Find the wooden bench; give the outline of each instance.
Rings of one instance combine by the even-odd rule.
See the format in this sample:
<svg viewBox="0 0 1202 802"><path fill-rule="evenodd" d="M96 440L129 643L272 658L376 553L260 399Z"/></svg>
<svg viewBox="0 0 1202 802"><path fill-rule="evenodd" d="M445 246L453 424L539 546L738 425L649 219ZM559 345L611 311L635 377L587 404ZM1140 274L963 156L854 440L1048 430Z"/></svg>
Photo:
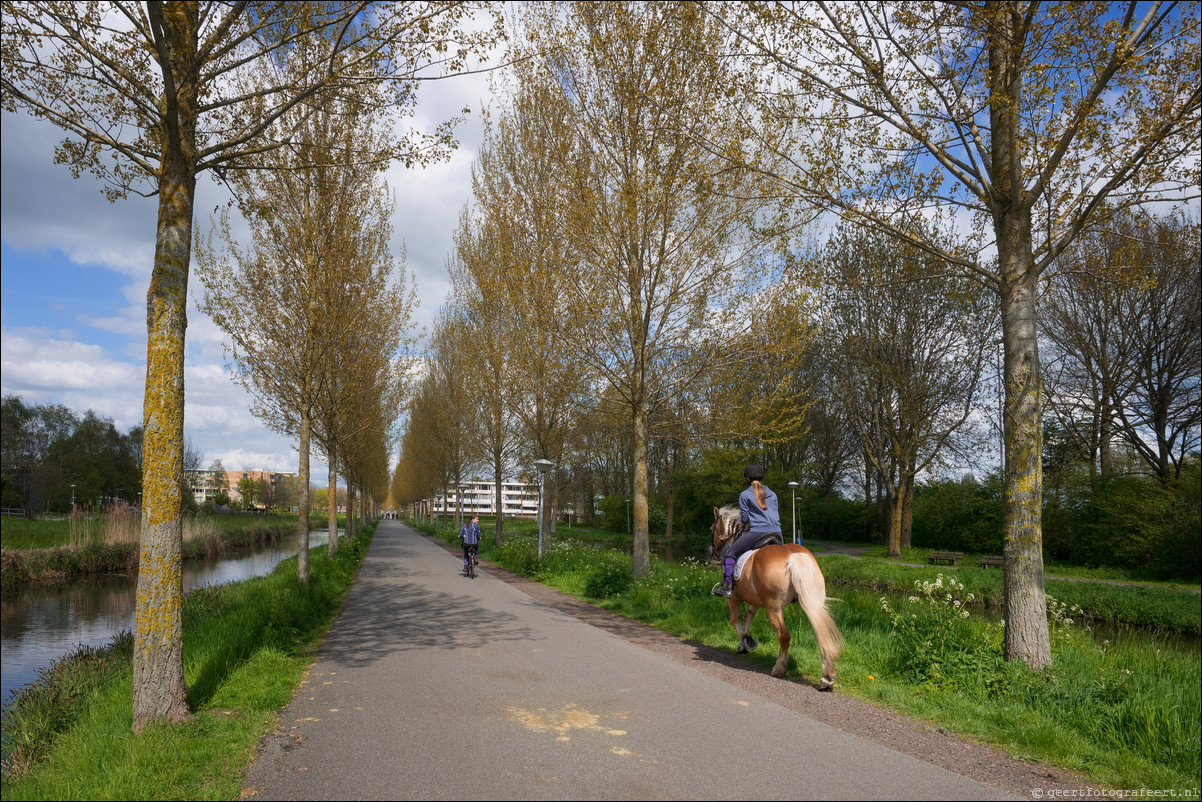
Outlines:
<svg viewBox="0 0 1202 802"><path fill-rule="evenodd" d="M998 555L982 555L978 564L978 566L983 568L992 567L1003 567L1004 563L1003 557Z"/></svg>
<svg viewBox="0 0 1202 802"><path fill-rule="evenodd" d="M963 558L964 552L946 551L937 551L929 554L927 558L931 564L936 564L941 562L945 562L953 566L957 564L959 560Z"/></svg>

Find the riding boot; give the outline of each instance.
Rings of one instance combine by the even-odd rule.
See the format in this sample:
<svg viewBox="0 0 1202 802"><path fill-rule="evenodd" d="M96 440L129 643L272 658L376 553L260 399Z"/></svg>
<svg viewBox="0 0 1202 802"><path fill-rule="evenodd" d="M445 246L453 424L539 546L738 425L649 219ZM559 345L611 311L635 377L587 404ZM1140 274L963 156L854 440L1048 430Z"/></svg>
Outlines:
<svg viewBox="0 0 1202 802"><path fill-rule="evenodd" d="M733 589L733 576L736 560L727 557L724 561L724 575L723 582L715 585L711 591L712 595L714 595L729 599L731 597Z"/></svg>

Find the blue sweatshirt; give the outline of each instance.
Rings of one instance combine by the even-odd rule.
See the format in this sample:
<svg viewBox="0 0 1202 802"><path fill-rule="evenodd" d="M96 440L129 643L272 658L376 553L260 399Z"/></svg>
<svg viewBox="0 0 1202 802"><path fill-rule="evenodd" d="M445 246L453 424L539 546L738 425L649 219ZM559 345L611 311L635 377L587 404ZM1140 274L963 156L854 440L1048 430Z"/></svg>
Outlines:
<svg viewBox="0 0 1202 802"><path fill-rule="evenodd" d="M781 527L776 493L764 485L765 502L768 508L761 510L756 501L754 489L749 485L739 497L741 520L744 524L750 523L750 532L763 534L770 533L781 533Z"/></svg>
<svg viewBox="0 0 1202 802"><path fill-rule="evenodd" d="M481 537L481 531L479 526L475 521L470 521L464 525L459 536L465 545L478 545Z"/></svg>

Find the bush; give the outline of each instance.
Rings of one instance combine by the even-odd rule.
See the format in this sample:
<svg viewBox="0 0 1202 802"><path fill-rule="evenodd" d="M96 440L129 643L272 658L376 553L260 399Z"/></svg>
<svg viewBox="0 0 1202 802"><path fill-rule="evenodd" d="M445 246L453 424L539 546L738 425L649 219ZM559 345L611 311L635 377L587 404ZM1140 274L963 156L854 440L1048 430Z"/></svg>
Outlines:
<svg viewBox="0 0 1202 802"><path fill-rule="evenodd" d="M609 598L628 590L633 586L632 567L628 559L607 558L600 563L591 567L586 574L583 590L585 596L593 598Z"/></svg>
<svg viewBox="0 0 1202 802"><path fill-rule="evenodd" d="M813 491L803 490L798 496L798 529L803 541L810 538L848 542L870 542L873 537L868 525L868 514L862 501L849 500L836 495L824 497Z"/></svg>
<svg viewBox="0 0 1202 802"><path fill-rule="evenodd" d="M999 474L994 473L982 484L969 475L958 481L939 481L925 482L916 487L913 512L912 545L930 548L949 549L970 552L1000 554L1002 549L1003 515L1002 481Z"/></svg>
<svg viewBox="0 0 1202 802"><path fill-rule="evenodd" d="M1152 479L1136 476L1124 476L1092 481L1085 477L1072 477L1060 492L1049 494L1044 507L1044 553L1051 559L1078 565L1122 567L1153 578L1197 580L1202 572L1202 526L1199 512L1201 491L1198 465L1190 464L1184 468L1181 478L1163 485Z"/></svg>
<svg viewBox="0 0 1202 802"><path fill-rule="evenodd" d="M988 685L995 681L1000 655L989 632L970 625L968 605L976 603L975 594L966 592L963 584L940 573L934 581L914 581L914 593L907 598L907 604L895 611L889 605L885 597L881 597L881 607L891 618L897 641L895 656L899 672L920 684L949 689Z"/></svg>
<svg viewBox="0 0 1202 802"><path fill-rule="evenodd" d="M504 539L503 545L492 554L492 560L514 573L523 576L534 576L537 572L539 565L537 537L509 536Z"/></svg>

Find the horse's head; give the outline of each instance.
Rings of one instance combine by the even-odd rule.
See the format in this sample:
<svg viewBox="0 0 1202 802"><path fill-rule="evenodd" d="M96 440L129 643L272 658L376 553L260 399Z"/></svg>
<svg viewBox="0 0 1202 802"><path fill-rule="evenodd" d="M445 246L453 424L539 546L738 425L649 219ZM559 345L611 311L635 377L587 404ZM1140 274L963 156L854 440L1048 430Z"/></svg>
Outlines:
<svg viewBox="0 0 1202 802"><path fill-rule="evenodd" d="M738 506L728 505L721 508L713 507L714 519L711 530L713 555L720 555L727 544L737 536L742 531L742 525L740 512Z"/></svg>

